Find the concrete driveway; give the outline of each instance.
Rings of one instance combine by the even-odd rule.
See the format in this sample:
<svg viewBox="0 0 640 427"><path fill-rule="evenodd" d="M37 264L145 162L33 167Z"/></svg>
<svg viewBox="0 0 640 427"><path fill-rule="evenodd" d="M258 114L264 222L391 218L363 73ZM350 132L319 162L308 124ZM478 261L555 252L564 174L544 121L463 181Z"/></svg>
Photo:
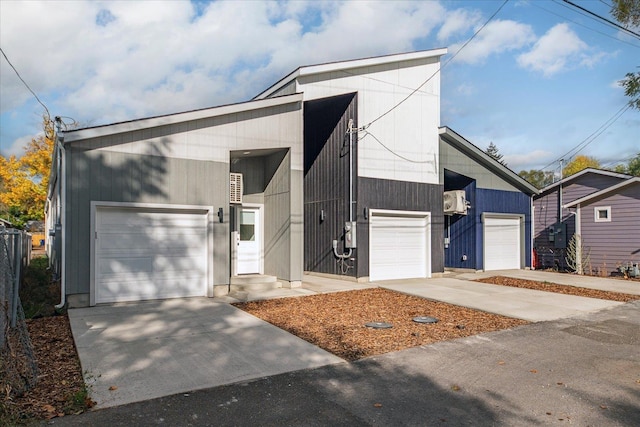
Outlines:
<svg viewBox="0 0 640 427"><path fill-rule="evenodd" d="M101 408L139 401L293 371L344 362L343 360L311 344L230 305L205 298L190 298L96 307L68 310L69 317L84 376L92 397Z"/></svg>
<svg viewBox="0 0 640 427"><path fill-rule="evenodd" d="M69 316L84 375L92 396L101 408L269 376L344 362L339 358L315 346L226 303L206 298L190 298L115 305L69 310ZM635 282L518 270L497 272L453 274L443 278L404 280L361 284L357 282L317 276L305 275L302 289L279 289L277 294L255 295L257 299L342 291L379 286L422 297L532 321L546 321L564 318L622 305L616 302L479 283L471 280L489 275L502 275L567 284L640 294L640 285Z"/></svg>

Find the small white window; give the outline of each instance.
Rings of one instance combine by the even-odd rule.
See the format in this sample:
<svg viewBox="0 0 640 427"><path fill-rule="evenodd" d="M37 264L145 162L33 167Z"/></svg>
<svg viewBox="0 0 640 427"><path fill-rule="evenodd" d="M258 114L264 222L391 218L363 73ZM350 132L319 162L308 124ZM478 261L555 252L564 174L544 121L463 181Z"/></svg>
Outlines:
<svg viewBox="0 0 640 427"><path fill-rule="evenodd" d="M595 222L611 222L611 209L610 205L605 207L595 207L594 210L594 218Z"/></svg>

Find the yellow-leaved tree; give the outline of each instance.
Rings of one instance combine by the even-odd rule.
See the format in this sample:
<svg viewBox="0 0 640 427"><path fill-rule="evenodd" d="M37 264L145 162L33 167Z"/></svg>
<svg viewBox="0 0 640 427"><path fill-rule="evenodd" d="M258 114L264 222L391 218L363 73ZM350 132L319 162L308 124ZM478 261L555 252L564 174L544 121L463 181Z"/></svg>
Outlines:
<svg viewBox="0 0 640 427"><path fill-rule="evenodd" d="M47 118L43 119L44 134L34 138L26 145L24 155L17 157L12 155L8 158L0 155L0 216L21 227L27 220L42 220L44 216L44 207L46 201L54 142L54 131L53 122Z"/></svg>
<svg viewBox="0 0 640 427"><path fill-rule="evenodd" d="M598 160L592 157L587 156L583 155L578 155L570 162L563 169L563 177L569 176L579 172L587 168L600 168L601 166Z"/></svg>

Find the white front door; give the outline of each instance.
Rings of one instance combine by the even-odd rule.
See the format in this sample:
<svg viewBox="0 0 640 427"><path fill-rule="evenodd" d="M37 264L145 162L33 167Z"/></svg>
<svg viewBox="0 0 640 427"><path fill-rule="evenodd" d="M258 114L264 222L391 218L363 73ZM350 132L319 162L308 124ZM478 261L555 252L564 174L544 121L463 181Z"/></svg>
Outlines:
<svg viewBox="0 0 640 427"><path fill-rule="evenodd" d="M262 274L261 264L262 254L262 226L261 211L260 207L252 207L244 206L239 208L238 229L237 274Z"/></svg>

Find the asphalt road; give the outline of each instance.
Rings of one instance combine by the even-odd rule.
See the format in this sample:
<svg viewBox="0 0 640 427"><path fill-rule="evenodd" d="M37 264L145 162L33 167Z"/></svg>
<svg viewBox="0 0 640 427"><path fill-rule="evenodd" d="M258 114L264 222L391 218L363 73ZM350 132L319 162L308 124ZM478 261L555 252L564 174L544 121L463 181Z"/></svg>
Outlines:
<svg viewBox="0 0 640 427"><path fill-rule="evenodd" d="M256 380L150 400L51 420L46 425L67 426L242 426L249 425L272 426L448 426L535 426L539 425L620 426L640 425L640 300L601 311L567 319L530 324L512 330L496 332L397 352L358 361L273 376Z"/></svg>

